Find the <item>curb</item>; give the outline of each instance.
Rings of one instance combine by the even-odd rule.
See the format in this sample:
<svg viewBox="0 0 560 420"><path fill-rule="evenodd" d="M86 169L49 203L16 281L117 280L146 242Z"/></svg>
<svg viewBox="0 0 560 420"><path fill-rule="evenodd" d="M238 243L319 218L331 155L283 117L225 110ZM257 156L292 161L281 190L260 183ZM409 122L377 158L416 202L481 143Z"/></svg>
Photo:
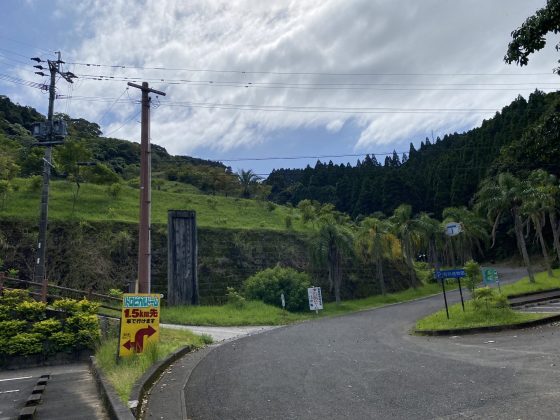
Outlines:
<svg viewBox="0 0 560 420"><path fill-rule="evenodd" d="M24 407L21 409L17 418L21 420L28 419L34 419L37 411L37 407L42 401L42 397L46 387L47 383L50 378L50 374L45 374L40 377L30 395L27 399Z"/></svg>
<svg viewBox="0 0 560 420"><path fill-rule="evenodd" d="M443 330L414 330L415 334L427 336L442 336L457 335L474 334L492 332L496 332L520 329L542 325L543 325L560 320L560 314L551 316L531 321L513 324L497 326L480 327Z"/></svg>
<svg viewBox="0 0 560 420"><path fill-rule="evenodd" d="M122 402L112 386L99 368L96 361L95 356L90 356L90 367L95 380L96 384L104 405L109 415L112 420L131 420L135 419L130 410Z"/></svg>
<svg viewBox="0 0 560 420"><path fill-rule="evenodd" d="M152 365L134 384L131 393L131 397L136 398L128 401L129 412L132 412L133 418L139 418L143 410L143 406L150 389L168 367L174 362L180 358L196 349L196 346L188 345L181 348L172 353L164 359Z"/></svg>

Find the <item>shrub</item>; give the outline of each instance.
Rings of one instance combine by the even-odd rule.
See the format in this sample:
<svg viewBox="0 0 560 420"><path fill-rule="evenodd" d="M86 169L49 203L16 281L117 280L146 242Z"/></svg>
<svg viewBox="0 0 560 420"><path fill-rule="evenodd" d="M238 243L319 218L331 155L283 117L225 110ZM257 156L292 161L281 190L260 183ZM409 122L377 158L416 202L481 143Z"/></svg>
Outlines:
<svg viewBox="0 0 560 420"><path fill-rule="evenodd" d="M2 297L0 299L0 303L10 309L14 309L17 305L25 301L32 301L27 290L19 289L4 289Z"/></svg>
<svg viewBox="0 0 560 420"><path fill-rule="evenodd" d="M227 302L230 306L231 305L237 309L241 309L245 307L246 301L244 297L238 292L233 288L229 287L227 287Z"/></svg>
<svg viewBox="0 0 560 420"><path fill-rule="evenodd" d="M119 197L122 191L122 184L119 182L115 182L107 187L106 190L107 195L112 199L115 200Z"/></svg>
<svg viewBox="0 0 560 420"><path fill-rule="evenodd" d="M110 296L118 298L122 298L123 296L123 292L119 289L110 288L107 294Z"/></svg>
<svg viewBox="0 0 560 420"><path fill-rule="evenodd" d="M28 355L41 353L43 350L43 338L41 334L33 333L19 333L10 339L5 341L3 347L4 352L9 355Z"/></svg>
<svg viewBox="0 0 560 420"><path fill-rule="evenodd" d="M474 298L475 287L480 283L481 279L481 269L479 264L475 261L471 259L465 263L464 269L466 274L467 287L468 287Z"/></svg>
<svg viewBox="0 0 560 420"><path fill-rule="evenodd" d="M475 308L480 309L501 308L505 308L509 307L506 296L503 295L495 290L488 287L483 287L475 289L474 298L473 305L474 303Z"/></svg>
<svg viewBox="0 0 560 420"><path fill-rule="evenodd" d="M90 301L84 298L84 299L80 300L77 304L78 311L81 312L94 315L97 314L100 304L101 303Z"/></svg>
<svg viewBox="0 0 560 420"><path fill-rule="evenodd" d="M32 328L32 332L40 334L46 338L50 338L53 334L62 330L62 326L61 322L55 319L52 318L34 323Z"/></svg>
<svg viewBox="0 0 560 420"><path fill-rule="evenodd" d="M71 333L59 331L52 334L50 340L52 347L54 351L71 351L75 344L75 340L76 336Z"/></svg>
<svg viewBox="0 0 560 420"><path fill-rule="evenodd" d="M3 340L14 336L25 331L25 326L26 328L27 323L26 321L16 320L11 320L5 321L0 322L0 336Z"/></svg>
<svg viewBox="0 0 560 420"><path fill-rule="evenodd" d="M276 209L276 205L272 202L268 201L266 203L266 209L270 212L274 211Z"/></svg>
<svg viewBox="0 0 560 420"><path fill-rule="evenodd" d="M12 319L11 312L10 308L8 306L4 305L0 305L0 321Z"/></svg>
<svg viewBox="0 0 560 420"><path fill-rule="evenodd" d="M23 301L16 306L15 310L18 315L28 321L37 321L46 318L46 303L34 301Z"/></svg>
<svg viewBox="0 0 560 420"><path fill-rule="evenodd" d="M62 298L64 299L59 299L53 302L52 306L56 309L61 310L65 312L71 313L75 313L79 311L79 305L77 300L69 298Z"/></svg>
<svg viewBox="0 0 560 420"><path fill-rule="evenodd" d="M29 191L34 192L38 192L41 190L42 184L42 176L38 175L37 175L30 177L30 181L28 185L28 187Z"/></svg>
<svg viewBox="0 0 560 420"><path fill-rule="evenodd" d="M305 309L307 305L307 289L311 283L308 275L304 273L300 273L293 269L276 266L277 267L264 270L248 278L244 283L244 294L249 299L261 300L265 303L281 307L281 293L284 293L286 304L286 309L290 311L300 311Z"/></svg>
<svg viewBox="0 0 560 420"><path fill-rule="evenodd" d="M286 229L291 230L293 226L293 221L291 216L287 215L285 218L285 225Z"/></svg>

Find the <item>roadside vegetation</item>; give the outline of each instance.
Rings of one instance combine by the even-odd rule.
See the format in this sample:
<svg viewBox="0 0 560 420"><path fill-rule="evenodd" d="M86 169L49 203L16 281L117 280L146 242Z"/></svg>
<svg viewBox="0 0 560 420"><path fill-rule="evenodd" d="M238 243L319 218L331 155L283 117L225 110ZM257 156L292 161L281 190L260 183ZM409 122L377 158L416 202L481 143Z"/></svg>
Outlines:
<svg viewBox="0 0 560 420"><path fill-rule="evenodd" d="M549 277L547 271L541 272L534 275L534 282L527 276L512 284L501 286L501 292L496 287L491 289L487 287L474 289L473 299L466 301L464 312L460 303L449 306L449 320L444 308L416 322L416 331L458 329L510 325L545 318L551 315L544 313L527 313L514 311L507 303L507 296L514 296L526 293L558 289L560 285L560 269L552 271L555 277Z"/></svg>
<svg viewBox="0 0 560 420"><path fill-rule="evenodd" d="M174 351L185 346L189 346L194 350L212 342L211 338L207 336L199 336L187 331L161 328L160 333L160 339L159 343L147 346L142 353L136 354L127 358L123 358L117 359L118 338L111 338L103 341L95 353L97 363L112 385L123 402L127 402L130 396L131 391L136 381L156 362L163 359Z"/></svg>

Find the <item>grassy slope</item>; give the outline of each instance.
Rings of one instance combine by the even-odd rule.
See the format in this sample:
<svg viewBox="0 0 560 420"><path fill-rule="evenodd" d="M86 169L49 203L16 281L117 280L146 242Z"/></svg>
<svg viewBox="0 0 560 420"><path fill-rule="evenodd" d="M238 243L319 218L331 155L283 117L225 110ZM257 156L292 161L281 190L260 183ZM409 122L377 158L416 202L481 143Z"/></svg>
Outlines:
<svg viewBox="0 0 560 420"><path fill-rule="evenodd" d="M197 224L202 227L213 227L247 229L287 230L285 220L288 215L292 218L293 225L292 229L296 231L305 231L310 229L302 224L298 210L276 205L271 209L272 203L229 197L205 195L197 192L187 186L168 182L161 191L152 190L152 223L167 223L167 210L195 210L197 214ZM64 181L52 181L49 205L49 220L60 220L77 219L95 221L113 220L138 223L138 190L123 184L122 193L115 199L110 198L106 191L108 187L91 184L82 184L74 215L72 211L72 193L74 185ZM38 215L40 192L30 191L28 179L17 179L13 181L17 190L8 194L4 207L0 209L0 218L19 218L36 220Z"/></svg>

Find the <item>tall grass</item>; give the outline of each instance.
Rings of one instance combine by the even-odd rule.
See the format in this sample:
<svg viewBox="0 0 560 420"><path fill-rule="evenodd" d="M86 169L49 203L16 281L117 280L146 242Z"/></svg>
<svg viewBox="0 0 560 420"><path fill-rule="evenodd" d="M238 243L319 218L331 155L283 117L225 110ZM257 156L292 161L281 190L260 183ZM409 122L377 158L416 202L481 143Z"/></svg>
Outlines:
<svg viewBox="0 0 560 420"><path fill-rule="evenodd" d="M145 372L157 361L161 360L174 351L184 346L189 345L195 348L201 347L209 342L208 337L202 337L185 330L173 330L162 328L160 331L160 343L148 345L142 353L117 360L118 338L111 338L103 342L98 348L95 355L97 362L111 384L112 384L122 401L128 401L133 385L141 376Z"/></svg>

